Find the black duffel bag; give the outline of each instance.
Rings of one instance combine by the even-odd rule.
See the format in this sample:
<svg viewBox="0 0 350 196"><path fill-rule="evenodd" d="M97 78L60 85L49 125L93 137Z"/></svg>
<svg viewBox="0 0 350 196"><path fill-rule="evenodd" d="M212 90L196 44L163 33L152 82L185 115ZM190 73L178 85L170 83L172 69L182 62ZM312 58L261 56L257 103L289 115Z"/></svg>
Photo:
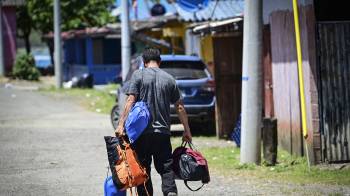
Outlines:
<svg viewBox="0 0 350 196"><path fill-rule="evenodd" d="M193 144L191 143L183 142L181 146L176 148L173 153L173 168L176 175L178 179L180 179L184 180L186 187L192 191L197 191L202 188L204 184L209 182L210 178L207 161L206 160L202 155L201 153L194 149ZM202 181L203 185L196 189L194 189L190 188L187 182L190 181ZM186 148L187 143L188 144L190 148Z"/></svg>

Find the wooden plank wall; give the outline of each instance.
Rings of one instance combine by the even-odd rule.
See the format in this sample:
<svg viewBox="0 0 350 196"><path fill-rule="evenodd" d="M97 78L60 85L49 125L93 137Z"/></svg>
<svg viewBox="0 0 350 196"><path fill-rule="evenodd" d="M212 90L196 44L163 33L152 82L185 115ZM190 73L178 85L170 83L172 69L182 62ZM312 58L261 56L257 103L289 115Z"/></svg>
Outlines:
<svg viewBox="0 0 350 196"><path fill-rule="evenodd" d="M273 91L274 109L278 124L278 141L281 146L292 154L303 155L304 149L301 128L300 105L298 83L297 60L295 44L295 38L293 14L290 10L272 12L270 16L271 40L272 69L273 83ZM309 39L314 39L314 34L310 33L309 25L314 22L314 17L309 18L314 13L312 5L299 8L300 16L301 38L302 45L305 92L306 99L308 130L309 136L308 143L312 153L313 151L313 118L312 109L313 99L311 96L312 89L316 89L316 84L314 80L311 66L315 67L314 41L309 41ZM317 96L316 101L317 104Z"/></svg>
<svg viewBox="0 0 350 196"><path fill-rule="evenodd" d="M232 36L214 37L213 41L214 49L215 72L216 92L216 126L217 136L220 138L226 138L232 131L238 118L241 111L241 88L242 66L242 49L243 39L241 34L237 36Z"/></svg>

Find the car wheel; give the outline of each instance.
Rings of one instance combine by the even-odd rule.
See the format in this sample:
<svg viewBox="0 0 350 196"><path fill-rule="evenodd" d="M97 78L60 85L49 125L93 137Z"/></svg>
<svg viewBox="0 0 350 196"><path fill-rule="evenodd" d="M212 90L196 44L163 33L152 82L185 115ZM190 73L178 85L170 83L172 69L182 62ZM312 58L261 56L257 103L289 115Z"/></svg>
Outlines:
<svg viewBox="0 0 350 196"><path fill-rule="evenodd" d="M111 122L114 129L116 129L117 128L120 115L119 113L119 109L118 105L116 105L112 108L111 113Z"/></svg>
<svg viewBox="0 0 350 196"><path fill-rule="evenodd" d="M203 130L203 125L202 127L201 123L197 122L190 122L190 127L191 133L195 135L199 135L202 134Z"/></svg>
<svg viewBox="0 0 350 196"><path fill-rule="evenodd" d="M211 135L216 133L215 130L215 121L209 121L205 122L194 122L190 123L190 127L191 131L194 135Z"/></svg>
<svg viewBox="0 0 350 196"><path fill-rule="evenodd" d="M216 133L215 126L215 121L209 121L207 122L202 124L202 131L209 134L215 133L214 134Z"/></svg>

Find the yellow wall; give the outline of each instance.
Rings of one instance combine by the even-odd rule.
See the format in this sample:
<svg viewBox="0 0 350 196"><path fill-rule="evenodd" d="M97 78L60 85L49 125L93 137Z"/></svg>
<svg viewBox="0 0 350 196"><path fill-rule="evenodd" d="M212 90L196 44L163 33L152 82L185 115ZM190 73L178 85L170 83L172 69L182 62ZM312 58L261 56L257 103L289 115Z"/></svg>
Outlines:
<svg viewBox="0 0 350 196"><path fill-rule="evenodd" d="M174 52L176 53L174 54L184 54L185 50L185 25L186 24L175 21L177 22L171 22L164 26L163 29L163 38L172 43L172 44L175 48ZM179 49L183 49L183 51L181 50L177 50Z"/></svg>
<svg viewBox="0 0 350 196"><path fill-rule="evenodd" d="M163 36L166 37L183 37L185 34L185 30L183 26L182 25L178 27L169 27L163 28Z"/></svg>
<svg viewBox="0 0 350 196"><path fill-rule="evenodd" d="M213 43L212 36L210 35L205 35L201 40L201 56L205 63L207 63L214 60L213 55Z"/></svg>
<svg viewBox="0 0 350 196"><path fill-rule="evenodd" d="M173 22L168 22L161 30L157 31L151 31L151 29L148 30L144 32L146 34L152 37L157 39L161 39L167 41L167 42L172 44L175 48L174 52L176 53L174 54L183 54L185 50L185 35L186 25L185 23L181 23L177 21L171 21ZM168 48L162 47L160 48L163 54L170 54L171 52ZM183 49L183 51L181 50L177 50L179 49Z"/></svg>

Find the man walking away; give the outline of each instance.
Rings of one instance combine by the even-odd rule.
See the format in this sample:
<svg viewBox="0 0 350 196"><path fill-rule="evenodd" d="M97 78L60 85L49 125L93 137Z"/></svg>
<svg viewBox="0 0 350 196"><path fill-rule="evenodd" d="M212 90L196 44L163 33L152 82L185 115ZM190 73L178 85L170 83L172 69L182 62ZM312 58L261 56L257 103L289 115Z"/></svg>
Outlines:
<svg viewBox="0 0 350 196"><path fill-rule="evenodd" d="M149 48L144 51L142 56L145 67L144 69L135 71L131 79L129 88L127 91L128 98L123 112L120 118L118 126L116 130L116 135L120 136L124 134L124 124L128 114L133 105L137 101L142 100L148 103L152 119L148 126L139 138L134 142L134 148L142 165L146 167L147 172L150 178L146 183L146 187L149 194L153 196L153 190L150 172L151 172L151 162L153 157L156 170L160 175L162 180L162 191L164 196L177 196L177 188L175 182L175 175L172 169L173 160L172 159L172 149L170 141L170 104L174 104L180 120L184 127L183 141L191 142L192 138L188 122L188 118L183 104L181 99L181 95L174 78L169 74L159 68L161 60L159 50L154 48ZM143 185L141 185L136 188L140 196L147 195Z"/></svg>

